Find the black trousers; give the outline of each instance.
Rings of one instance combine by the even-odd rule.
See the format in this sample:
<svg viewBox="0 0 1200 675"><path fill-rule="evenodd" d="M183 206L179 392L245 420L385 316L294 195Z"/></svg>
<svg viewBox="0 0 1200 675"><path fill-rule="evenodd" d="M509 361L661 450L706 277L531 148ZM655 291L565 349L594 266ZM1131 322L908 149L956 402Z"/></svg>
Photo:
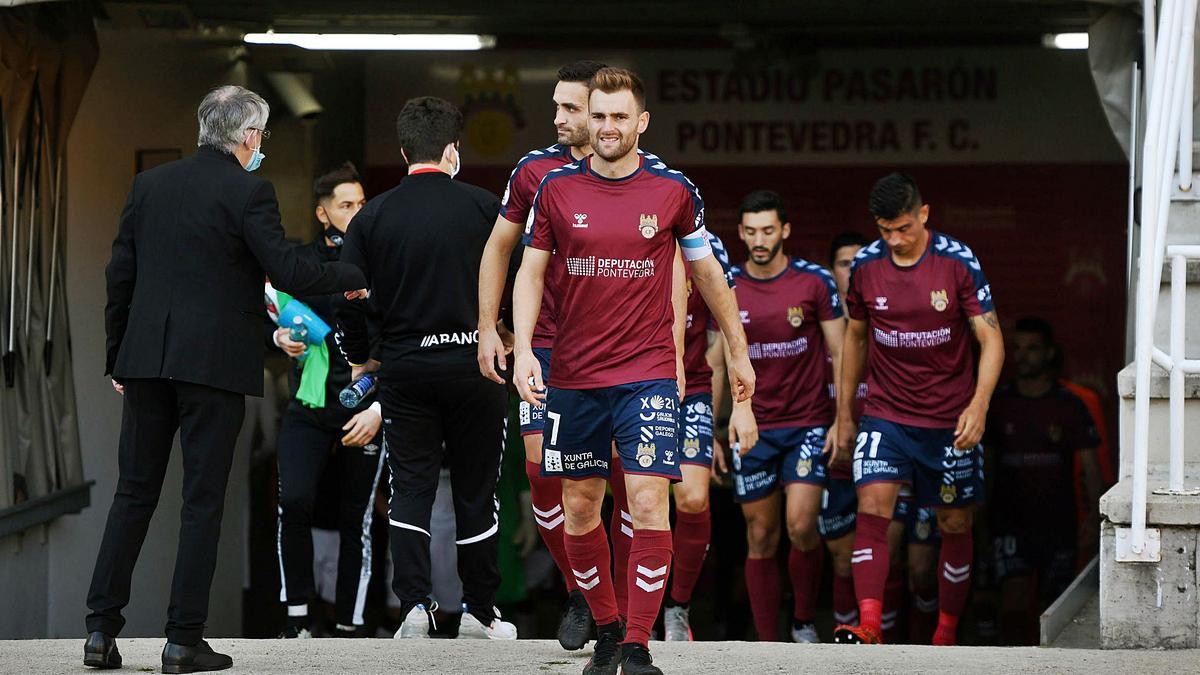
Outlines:
<svg viewBox="0 0 1200 675"><path fill-rule="evenodd" d="M340 427L354 415L330 415L289 407L283 418L278 442L279 496L277 547L282 572L280 600L290 606L305 605L316 597L313 569L313 512L322 475L331 461L337 463L339 486L337 521L340 537L336 591L336 622L345 626L362 626L368 586L371 578L373 497L386 459L378 437L363 447L341 446L340 439L345 433Z"/></svg>
<svg viewBox="0 0 1200 675"><path fill-rule="evenodd" d="M390 521L390 545L393 561L393 589L401 604L402 617L417 604L431 605L430 518L442 464L449 466L455 513L458 566L467 610L487 625L494 617L494 599L500 580L497 562L498 506L496 491L507 426L507 396L504 386L477 375L431 382L401 383L385 380L381 394L385 441L391 475Z"/></svg>
<svg viewBox="0 0 1200 675"><path fill-rule="evenodd" d="M120 611L128 604L134 567L158 502L176 431L180 432L183 461L183 503L178 547L165 632L169 642L192 646L201 640L208 611L210 587L215 567L226 488L237 436L244 420L244 395L200 385L162 379L131 379L126 381L118 456L119 479L96 562L87 601L91 613L86 618L87 630L117 635L125 623Z"/></svg>

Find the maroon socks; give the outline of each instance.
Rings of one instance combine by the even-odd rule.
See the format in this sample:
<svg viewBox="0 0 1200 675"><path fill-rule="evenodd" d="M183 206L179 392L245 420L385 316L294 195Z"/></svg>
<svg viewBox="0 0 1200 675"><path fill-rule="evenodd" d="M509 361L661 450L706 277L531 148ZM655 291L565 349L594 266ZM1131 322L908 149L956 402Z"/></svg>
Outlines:
<svg viewBox="0 0 1200 675"><path fill-rule="evenodd" d="M540 477L540 464L526 460L525 466L529 484L533 511L539 534L564 578L568 592L578 589L568 561L564 543L565 517L562 505L562 479L557 477Z"/></svg>
<svg viewBox="0 0 1200 675"><path fill-rule="evenodd" d="M852 569L855 590L859 605L860 625L871 629L877 634L881 634L882 612L882 603L889 566L889 551L887 539L887 530L891 519L859 511L857 521L852 556Z"/></svg>
<svg viewBox="0 0 1200 675"><path fill-rule="evenodd" d="M668 530L635 530L629 554L629 577L626 633L624 642L647 646L652 628L661 607L672 559L672 533Z"/></svg>
<svg viewBox="0 0 1200 675"><path fill-rule="evenodd" d="M938 625L933 638L933 645L953 645L957 643L956 635L958 619L964 608L969 590L971 570L973 558L973 538L969 529L968 532L953 534L942 531L942 541L938 569L938 591L940 607Z"/></svg>
<svg viewBox="0 0 1200 675"><path fill-rule="evenodd" d="M570 573L578 587L583 593L597 625L607 624L617 620L617 607L614 592L613 580L611 575L609 547L606 534L601 524L591 531L583 535L564 534L565 549L569 560Z"/></svg>
<svg viewBox="0 0 1200 675"><path fill-rule="evenodd" d="M711 518L709 509L697 513L688 513L677 510L673 543L674 555L671 592L671 597L674 602L684 604L689 602L702 570L705 557L711 539Z"/></svg>
<svg viewBox="0 0 1200 675"><path fill-rule="evenodd" d="M746 585L755 626L759 641L778 641L778 616L779 600L782 592L780 571L776 559L772 558L747 558L745 567Z"/></svg>
<svg viewBox="0 0 1200 675"><path fill-rule="evenodd" d="M823 544L819 543L810 551L801 551L793 546L790 551L788 565L789 575L793 590L794 600L793 619L803 623L812 623L821 577L824 550Z"/></svg>

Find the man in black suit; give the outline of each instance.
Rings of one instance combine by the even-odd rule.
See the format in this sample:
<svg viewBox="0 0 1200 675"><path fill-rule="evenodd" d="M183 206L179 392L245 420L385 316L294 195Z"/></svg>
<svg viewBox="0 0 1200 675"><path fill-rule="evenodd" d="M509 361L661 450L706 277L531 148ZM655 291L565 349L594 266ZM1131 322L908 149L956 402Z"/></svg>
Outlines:
<svg viewBox="0 0 1200 675"><path fill-rule="evenodd" d="M285 242L273 185L251 173L261 162L269 107L259 95L235 85L213 89L198 106L199 149L193 156L138 174L124 209L106 273L108 300L105 310L108 373L124 401L118 457L119 478L88 595L85 665L107 669L121 666L114 639L125 622L120 611L129 601L132 572L160 493L175 434L180 431L184 470L181 527L162 657L163 673L182 673L229 668L233 660L215 652L202 640L215 564L225 492L235 444L244 416L244 396L262 396L265 310L263 298L264 271L276 288L295 294L329 293L365 288L365 279L359 269L336 262L323 264L298 255L297 248Z"/></svg>

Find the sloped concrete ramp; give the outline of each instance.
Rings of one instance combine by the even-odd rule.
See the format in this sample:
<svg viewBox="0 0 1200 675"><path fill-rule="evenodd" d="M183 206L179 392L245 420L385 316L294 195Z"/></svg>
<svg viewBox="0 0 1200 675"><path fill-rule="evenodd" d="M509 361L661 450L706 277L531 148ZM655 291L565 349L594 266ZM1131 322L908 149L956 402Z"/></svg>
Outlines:
<svg viewBox="0 0 1200 675"><path fill-rule="evenodd" d="M1111 675L1133 673L1200 673L1200 650L1158 651L1110 651L1044 648L1021 648L807 645L778 643L704 642L686 644L654 642L651 646L657 663L667 673L731 673L745 675L763 673L949 673L973 675L980 673L1077 673L1089 675ZM324 675L343 675L373 673L424 673L476 675L486 673L580 673L591 651L568 653L551 641L492 642L457 640L273 640L213 639L212 646L234 657L234 668L227 673L320 673ZM25 674L98 672L82 667L82 638L75 640L0 641L0 672ZM158 672L163 641L158 639L122 639L118 642L124 661L124 673Z"/></svg>

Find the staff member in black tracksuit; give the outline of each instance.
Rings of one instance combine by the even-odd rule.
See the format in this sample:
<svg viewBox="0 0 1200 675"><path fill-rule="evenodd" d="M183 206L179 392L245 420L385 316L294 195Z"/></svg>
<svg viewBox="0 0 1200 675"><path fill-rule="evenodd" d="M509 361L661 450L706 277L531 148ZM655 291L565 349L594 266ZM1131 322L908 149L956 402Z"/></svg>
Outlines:
<svg viewBox="0 0 1200 675"><path fill-rule="evenodd" d="M233 660L215 652L202 640L216 558L225 493L246 396L263 396L264 271L280 291L301 294L333 293L360 287L366 282L357 267L304 259L285 241L272 184L251 172L262 162L269 108L260 95L233 85L214 88L198 106L199 148L194 155L138 174L123 211L107 271L106 371L125 400L118 453L119 477L88 594L84 662L90 667L113 668L122 664L114 639L125 623L121 612L130 600L132 573L159 498L176 432L180 437L183 470L181 523L162 658L163 672L191 672L229 668Z"/></svg>
<svg viewBox="0 0 1200 675"><path fill-rule="evenodd" d="M495 494L507 419L507 396L504 386L481 377L475 360L478 272L483 249L499 209L498 198L480 188L452 180L460 165L458 143L462 128L462 114L444 99L426 97L409 100L398 116L397 131L409 172L398 186L372 199L352 221L341 259L363 268L374 308L381 315L380 372L385 444L391 474L390 533L394 570L393 585L404 619L395 637L428 637L430 619L430 516L443 458L450 469L457 534L458 571L463 582L465 608L458 637L516 639L516 626L500 620L493 605L499 579L497 564L498 515ZM338 315L343 347L350 364L366 364L370 355L362 300L344 304Z"/></svg>
<svg viewBox="0 0 1200 675"><path fill-rule="evenodd" d="M373 498L385 461L377 437L383 417L372 395L353 410L344 408L337 395L351 380L351 367L337 348L332 331L325 337L327 359L296 360L289 375L291 400L283 419L278 441L279 499L277 547L281 570L280 601L287 605L287 624L281 638L311 637L308 604L316 598L313 565L313 511L322 474L332 461L337 463L339 478L337 522L340 536L336 590L336 636L355 637L362 623L367 590L371 576ZM302 256L317 262L338 261L348 223L366 202L360 178L353 164L347 163L315 180L316 217L325 226L321 236L300 251ZM340 294L296 297L331 326L335 324L334 303ZM295 359L305 353L306 343L291 341L289 327L275 329L272 342Z"/></svg>

